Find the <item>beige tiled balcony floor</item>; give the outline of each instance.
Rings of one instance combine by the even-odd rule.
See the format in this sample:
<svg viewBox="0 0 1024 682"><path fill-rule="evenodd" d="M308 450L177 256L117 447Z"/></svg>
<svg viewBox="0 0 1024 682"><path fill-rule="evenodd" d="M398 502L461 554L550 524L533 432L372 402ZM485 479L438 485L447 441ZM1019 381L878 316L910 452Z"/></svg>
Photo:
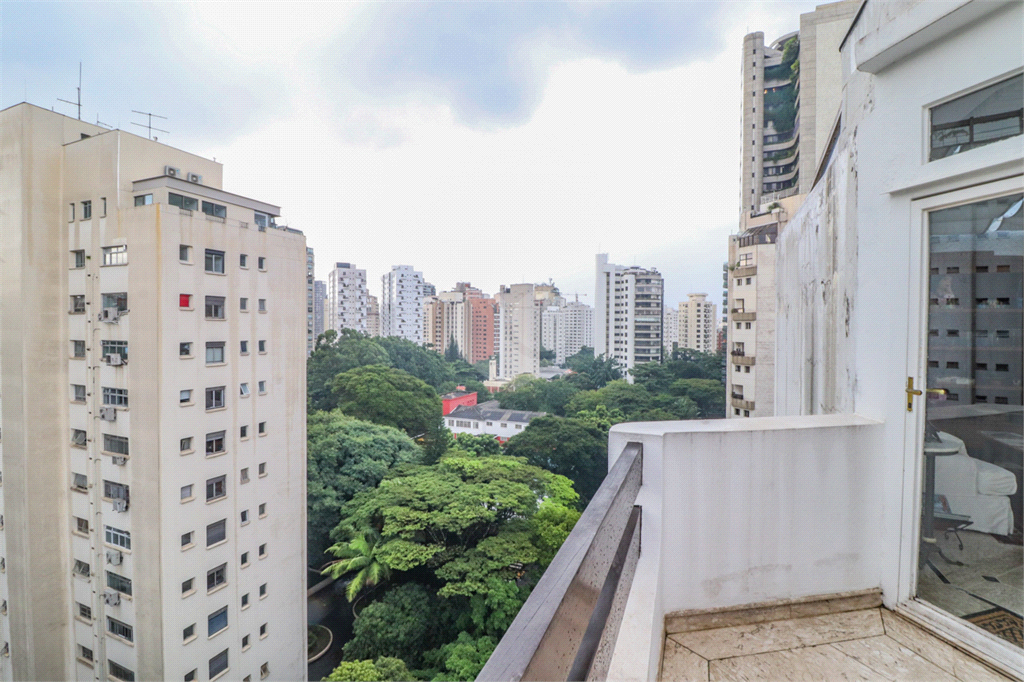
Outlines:
<svg viewBox="0 0 1024 682"><path fill-rule="evenodd" d="M919 680L923 682L980 682L1007 679L966 654L884 608L871 608L844 612L667 634L660 680L667 681L830 680L859 680L868 681Z"/></svg>

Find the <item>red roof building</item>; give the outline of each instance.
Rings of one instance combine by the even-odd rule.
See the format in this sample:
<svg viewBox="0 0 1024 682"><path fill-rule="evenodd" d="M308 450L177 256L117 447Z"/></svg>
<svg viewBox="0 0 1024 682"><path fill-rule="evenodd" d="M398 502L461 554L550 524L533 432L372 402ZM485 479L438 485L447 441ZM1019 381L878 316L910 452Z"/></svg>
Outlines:
<svg viewBox="0 0 1024 682"><path fill-rule="evenodd" d="M477 405L477 393L464 391L465 387L459 386L458 390L441 396L443 409L442 414L446 416L458 406L464 406L471 407Z"/></svg>

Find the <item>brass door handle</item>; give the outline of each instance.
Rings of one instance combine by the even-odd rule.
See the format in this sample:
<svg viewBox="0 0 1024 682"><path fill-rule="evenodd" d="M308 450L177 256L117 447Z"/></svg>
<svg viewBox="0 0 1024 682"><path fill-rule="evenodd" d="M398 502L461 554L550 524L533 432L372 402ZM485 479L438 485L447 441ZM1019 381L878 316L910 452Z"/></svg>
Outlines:
<svg viewBox="0 0 1024 682"><path fill-rule="evenodd" d="M914 389L914 381L913 377L908 377L906 385L907 403L907 411L910 412L913 410L913 400L914 396L922 395L923 391Z"/></svg>
<svg viewBox="0 0 1024 682"><path fill-rule="evenodd" d="M943 388L930 388L925 390L926 393L944 395L948 394L948 390Z"/></svg>

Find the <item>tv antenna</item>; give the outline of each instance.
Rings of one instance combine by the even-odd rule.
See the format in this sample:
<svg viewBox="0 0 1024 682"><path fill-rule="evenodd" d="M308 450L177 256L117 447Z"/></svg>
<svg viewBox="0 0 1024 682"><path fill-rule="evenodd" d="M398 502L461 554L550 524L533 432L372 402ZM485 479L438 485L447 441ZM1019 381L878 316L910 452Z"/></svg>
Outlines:
<svg viewBox="0 0 1024 682"><path fill-rule="evenodd" d="M81 98L82 74L82 62L79 63L79 83L77 89L77 101L74 102L60 98L57 99L60 101L77 106L77 116L78 120L81 120L81 112L82 102Z"/></svg>
<svg viewBox="0 0 1024 682"><path fill-rule="evenodd" d="M132 110L132 113L137 113L148 117L148 122L145 124L133 122L131 124L148 129L147 130L148 139L153 140L152 133L153 131L162 132L169 134L169 131L153 127L152 124L152 120L154 117L159 119L168 120L166 117L147 112Z"/></svg>
<svg viewBox="0 0 1024 682"><path fill-rule="evenodd" d="M103 126L109 129L113 129L113 126L100 121L97 113L96 124L102 126Z"/></svg>

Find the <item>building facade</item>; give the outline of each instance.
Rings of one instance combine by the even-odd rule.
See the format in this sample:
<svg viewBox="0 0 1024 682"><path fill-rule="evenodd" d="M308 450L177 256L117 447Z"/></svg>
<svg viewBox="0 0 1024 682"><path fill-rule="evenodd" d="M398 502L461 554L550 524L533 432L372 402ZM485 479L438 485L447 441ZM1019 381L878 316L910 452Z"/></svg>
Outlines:
<svg viewBox="0 0 1024 682"><path fill-rule="evenodd" d="M0 331L3 515L0 630L10 656L0 657L0 679L116 680L241 678L306 679L305 441L306 247L302 233L276 226L279 207L223 191L221 164L128 133L94 126L25 103L0 111L4 165L0 172L3 201L3 299L21 304L3 307Z"/></svg>
<svg viewBox="0 0 1024 682"><path fill-rule="evenodd" d="M370 337L381 337L380 326L380 317L378 297L369 294L368 301L367 332Z"/></svg>
<svg viewBox="0 0 1024 682"><path fill-rule="evenodd" d="M688 294L688 301L680 303L677 315L677 326L678 344L680 348L687 348L706 353L715 353L717 348L717 305L707 300L707 294Z"/></svg>
<svg viewBox="0 0 1024 682"><path fill-rule="evenodd" d="M680 345L680 311L685 304L680 304L680 308L665 307L664 312L663 344L665 357L670 357L674 349Z"/></svg>
<svg viewBox="0 0 1024 682"><path fill-rule="evenodd" d="M384 337L397 336L421 345L424 343L423 334L423 302L425 286L422 273L414 270L412 266L396 265L382 277L382 296L380 302L380 335Z"/></svg>
<svg viewBox="0 0 1024 682"><path fill-rule="evenodd" d="M495 338L496 300L487 296L468 299L469 330L468 349L466 356L467 363L473 364L491 359L496 351Z"/></svg>
<svg viewBox="0 0 1024 682"><path fill-rule="evenodd" d="M355 267L353 263L337 262L332 270L328 273L327 288L328 303L327 307L329 318L328 327L339 333L343 329L351 329L365 334L369 334L369 295L367 285L366 271Z"/></svg>
<svg viewBox="0 0 1024 682"><path fill-rule="evenodd" d="M510 286L502 285L495 297L498 305L497 319L499 328L499 361L497 367L497 379L512 380L521 373L537 375L539 371L540 333L540 310L535 303L534 284L515 284Z"/></svg>
<svg viewBox="0 0 1024 682"><path fill-rule="evenodd" d="M566 359L578 353L583 346L593 347L593 308L578 302L571 302L556 306L549 306L541 313L542 335L542 344L545 349L555 351L555 365L563 365Z"/></svg>
<svg viewBox="0 0 1024 682"><path fill-rule="evenodd" d="M616 360L625 372L639 364L662 361L663 297L663 280L657 270L641 268L637 266L625 267L608 263L608 254L597 254L596 259L596 275L594 321L594 347L596 356L606 355Z"/></svg>
<svg viewBox="0 0 1024 682"><path fill-rule="evenodd" d="M327 282L315 279L314 284L313 315L314 313L314 346L316 340L325 330L325 308L327 301Z"/></svg>
<svg viewBox="0 0 1024 682"><path fill-rule="evenodd" d="M306 252L306 262L307 266L306 279L306 300L307 342L306 346L307 357L311 354L314 348L317 335L315 331L315 310L316 302L315 298L316 294L315 279L315 256L314 251L311 247L307 247Z"/></svg>
<svg viewBox="0 0 1024 682"><path fill-rule="evenodd" d="M501 408L497 399L473 405L457 405L445 417L445 425L458 439L459 434L491 435L504 444L510 438L522 432L534 418L545 416L546 412L536 412L516 410L509 410Z"/></svg>

